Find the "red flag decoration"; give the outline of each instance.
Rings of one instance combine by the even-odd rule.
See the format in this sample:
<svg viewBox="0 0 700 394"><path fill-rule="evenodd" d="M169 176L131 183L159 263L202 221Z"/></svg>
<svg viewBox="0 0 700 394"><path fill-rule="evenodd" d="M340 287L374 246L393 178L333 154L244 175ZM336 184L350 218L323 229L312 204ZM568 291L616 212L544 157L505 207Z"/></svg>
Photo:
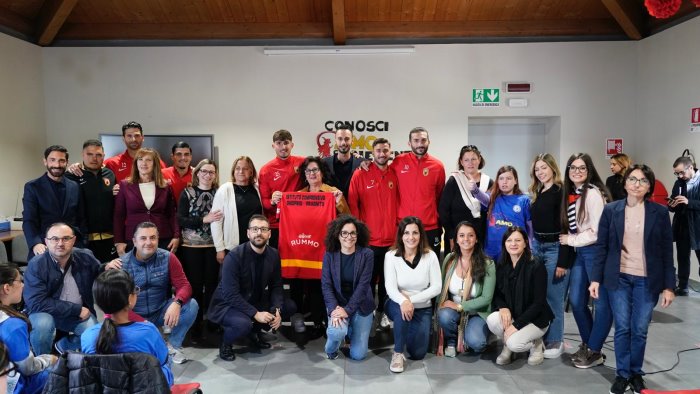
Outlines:
<svg viewBox="0 0 700 394"><path fill-rule="evenodd" d="M321 273L323 256L325 252L324 241L328 224L336 218L336 208L335 199L332 193L325 192L321 193L296 193L284 193L279 205L280 209L279 250L281 261L282 277L290 279L321 279Z"/></svg>

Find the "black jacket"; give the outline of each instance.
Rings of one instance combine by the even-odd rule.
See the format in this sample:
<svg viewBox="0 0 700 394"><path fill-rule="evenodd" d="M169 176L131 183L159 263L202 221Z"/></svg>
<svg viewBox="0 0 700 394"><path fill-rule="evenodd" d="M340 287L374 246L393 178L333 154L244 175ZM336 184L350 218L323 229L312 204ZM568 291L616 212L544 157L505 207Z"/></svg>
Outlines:
<svg viewBox="0 0 700 394"><path fill-rule="evenodd" d="M49 377L42 393L69 393L73 394L112 393L132 393L147 394L170 393L170 389L157 359L146 353L127 353L104 355L89 355L80 353L68 352L61 357Z"/></svg>
<svg viewBox="0 0 700 394"><path fill-rule="evenodd" d="M500 263L497 269L496 278L496 287L493 299L493 309L508 308L511 312L514 328L521 329L530 323L540 328L544 328L548 326L554 317L546 299L547 291L547 274L545 266L536 257L528 261L523 255L514 270L509 257L507 263Z"/></svg>

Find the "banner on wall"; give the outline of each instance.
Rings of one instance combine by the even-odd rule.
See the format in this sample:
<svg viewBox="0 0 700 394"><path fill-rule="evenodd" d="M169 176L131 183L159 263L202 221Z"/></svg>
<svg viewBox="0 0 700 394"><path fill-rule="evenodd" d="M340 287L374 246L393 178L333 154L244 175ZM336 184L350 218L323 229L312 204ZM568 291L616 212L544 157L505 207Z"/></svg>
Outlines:
<svg viewBox="0 0 700 394"><path fill-rule="evenodd" d="M606 141L606 155L609 159L612 155L623 153L623 138L608 138Z"/></svg>
<svg viewBox="0 0 700 394"><path fill-rule="evenodd" d="M295 193L284 193L280 204L279 252L281 261L282 277L289 279L320 279L321 275L323 256L325 252L324 240L326 235L327 226L336 216L336 210L335 199L332 193Z"/></svg>
<svg viewBox="0 0 700 394"><path fill-rule="evenodd" d="M316 135L316 142L318 154L321 158L330 157L338 151L335 145L335 130L343 128L353 131L353 141L351 147L352 152L366 159L372 159L372 143L378 138L383 137L388 139L387 133L389 132L389 121L382 120L374 121L357 120L355 121L338 121L328 120L323 125L324 130L320 132ZM397 155L407 151L394 151L394 157ZM391 142L393 147L400 145Z"/></svg>
<svg viewBox="0 0 700 394"><path fill-rule="evenodd" d="M690 132L693 133L700 132L700 107L696 108L692 108L691 111L691 115Z"/></svg>

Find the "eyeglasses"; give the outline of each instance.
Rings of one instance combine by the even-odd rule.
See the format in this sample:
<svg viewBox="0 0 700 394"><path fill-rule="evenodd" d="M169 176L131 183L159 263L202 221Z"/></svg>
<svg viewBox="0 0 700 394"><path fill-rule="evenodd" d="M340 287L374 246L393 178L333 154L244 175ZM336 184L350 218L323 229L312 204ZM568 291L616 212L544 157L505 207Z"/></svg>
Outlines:
<svg viewBox="0 0 700 394"><path fill-rule="evenodd" d="M253 233L266 233L270 231L270 228L268 227L250 227L247 229Z"/></svg>
<svg viewBox="0 0 700 394"><path fill-rule="evenodd" d="M199 170L199 174L200 173L204 175L215 175L216 173L216 171L206 170Z"/></svg>
<svg viewBox="0 0 700 394"><path fill-rule="evenodd" d="M49 237L45 239L51 243L52 243L56 244L62 241L63 243L67 243L75 238L75 236L71 236L57 237L53 236L55 237Z"/></svg>
<svg viewBox="0 0 700 394"><path fill-rule="evenodd" d="M579 167L571 165L567 167L569 168L571 172L585 172L587 171L587 167L585 165Z"/></svg>
<svg viewBox="0 0 700 394"><path fill-rule="evenodd" d="M677 171L673 172L673 175L677 177L679 177L685 174L685 172L691 167L685 167L684 170L680 171Z"/></svg>
<svg viewBox="0 0 700 394"><path fill-rule="evenodd" d="M321 170L318 168L308 168L310 169L306 169L305 172L307 174L312 174L317 173Z"/></svg>
<svg viewBox="0 0 700 394"><path fill-rule="evenodd" d="M340 237L344 238L348 238L348 237L352 238L356 238L358 234L354 231L349 232L347 231L341 231L340 233Z"/></svg>
<svg viewBox="0 0 700 394"><path fill-rule="evenodd" d="M137 285L135 285L132 294L137 295L139 295L141 290L139 286Z"/></svg>
<svg viewBox="0 0 700 394"><path fill-rule="evenodd" d="M649 180L645 178L638 179L638 178L631 176L626 179L627 183L631 185L638 184L642 186L649 186L650 184Z"/></svg>
<svg viewBox="0 0 700 394"><path fill-rule="evenodd" d="M15 282L22 283L23 285L24 281L23 279L16 279L12 281L13 283Z"/></svg>

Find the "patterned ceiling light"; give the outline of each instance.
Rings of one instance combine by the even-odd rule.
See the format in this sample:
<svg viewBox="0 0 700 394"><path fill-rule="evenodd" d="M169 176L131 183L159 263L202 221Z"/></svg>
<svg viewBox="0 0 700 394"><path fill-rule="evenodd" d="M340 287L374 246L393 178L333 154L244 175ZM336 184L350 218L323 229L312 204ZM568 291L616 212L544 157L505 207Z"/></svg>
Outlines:
<svg viewBox="0 0 700 394"><path fill-rule="evenodd" d="M677 13L681 6L682 0L645 0L644 3L650 15L656 18L661 19L665 19L670 17ZM693 0L697 6L700 0Z"/></svg>

